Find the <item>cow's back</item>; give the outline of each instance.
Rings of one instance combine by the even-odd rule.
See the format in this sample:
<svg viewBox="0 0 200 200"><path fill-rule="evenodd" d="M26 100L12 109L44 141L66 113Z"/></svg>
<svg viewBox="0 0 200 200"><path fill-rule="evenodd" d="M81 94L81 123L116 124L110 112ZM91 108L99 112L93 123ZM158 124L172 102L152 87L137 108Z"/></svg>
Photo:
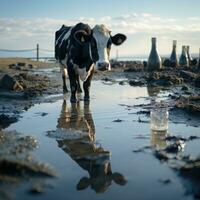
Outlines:
<svg viewBox="0 0 200 200"><path fill-rule="evenodd" d="M72 27L63 25L57 32L56 30L55 37L55 58L58 60L63 60L65 57L67 53L67 49L66 47L68 43L68 40L70 36L70 31Z"/></svg>

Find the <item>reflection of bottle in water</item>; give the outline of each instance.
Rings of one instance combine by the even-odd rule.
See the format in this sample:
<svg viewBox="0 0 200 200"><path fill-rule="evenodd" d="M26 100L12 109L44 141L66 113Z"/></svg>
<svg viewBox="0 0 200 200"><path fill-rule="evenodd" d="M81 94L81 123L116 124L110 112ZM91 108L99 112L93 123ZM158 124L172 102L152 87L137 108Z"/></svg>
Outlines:
<svg viewBox="0 0 200 200"><path fill-rule="evenodd" d="M150 54L148 60L147 67L148 71L153 71L158 70L162 68L162 64L160 56L158 54L156 46L156 38L152 38L152 45Z"/></svg>
<svg viewBox="0 0 200 200"><path fill-rule="evenodd" d="M177 41L175 40L173 40L173 47L172 52L170 58L172 68L173 67L177 67L179 65L178 60L177 52L176 51L177 45Z"/></svg>
<svg viewBox="0 0 200 200"><path fill-rule="evenodd" d="M169 114L167 109L165 108L158 107L158 108L153 109L150 114L151 122L151 130L158 131L164 131L168 129L168 120Z"/></svg>
<svg viewBox="0 0 200 200"><path fill-rule="evenodd" d="M152 146L154 146L158 148L162 149L166 148L167 144L166 139L165 139L168 134L167 130L163 131L156 131L152 130L151 135L151 142Z"/></svg>
<svg viewBox="0 0 200 200"><path fill-rule="evenodd" d="M179 60L179 65L183 67L189 67L189 63L188 58L186 51L186 46L182 46L182 53Z"/></svg>

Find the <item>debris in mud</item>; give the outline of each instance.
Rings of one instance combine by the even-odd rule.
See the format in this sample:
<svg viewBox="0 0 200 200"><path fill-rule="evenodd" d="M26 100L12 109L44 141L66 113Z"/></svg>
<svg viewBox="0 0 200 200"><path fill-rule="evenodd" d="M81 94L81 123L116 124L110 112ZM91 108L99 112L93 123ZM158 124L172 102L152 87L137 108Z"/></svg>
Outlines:
<svg viewBox="0 0 200 200"><path fill-rule="evenodd" d="M12 175L17 176L22 175L39 176L43 175L44 176L55 176L55 172L45 164L34 159L31 155L31 151L37 148L38 144L36 140L31 136L20 136L18 133L14 132L6 132L0 131L0 143L1 147L0 154L0 162L1 170L0 174L3 175Z"/></svg>
<svg viewBox="0 0 200 200"><path fill-rule="evenodd" d="M180 78L181 76L184 80L185 81L192 81L196 79L197 78L197 74L189 71L181 70L180 73Z"/></svg>
<svg viewBox="0 0 200 200"><path fill-rule="evenodd" d="M107 82L113 82L114 80L110 78L106 77L104 78L103 78L100 80Z"/></svg>
<svg viewBox="0 0 200 200"><path fill-rule="evenodd" d="M37 112L39 113L34 113L36 114L43 117L49 114L45 112Z"/></svg>
<svg viewBox="0 0 200 200"><path fill-rule="evenodd" d="M200 96L188 96L190 97L185 97L179 98L181 99L177 102L176 107L177 108L184 110L190 113L199 113L200 111Z"/></svg>
<svg viewBox="0 0 200 200"><path fill-rule="evenodd" d="M144 63L141 61L119 61L111 60L111 65L113 70L114 69L120 68L124 70L124 72L139 72L144 70Z"/></svg>
<svg viewBox="0 0 200 200"><path fill-rule="evenodd" d="M1 97L10 98L8 97L16 99L18 96L22 99L24 99L36 97L48 92L49 94L50 90L52 90L57 88L56 82L55 82L48 77L46 76L36 74L32 73L25 72L17 74L13 76L8 75L10 74L5 74L1 80L0 86L1 92L0 90L0 95ZM15 91L11 93L6 93L4 92L5 90L9 92L10 91Z"/></svg>
<svg viewBox="0 0 200 200"><path fill-rule="evenodd" d="M134 139L149 139L150 137L150 135L144 135L140 134L142 135L136 135L135 134Z"/></svg>
<svg viewBox="0 0 200 200"><path fill-rule="evenodd" d="M120 80L119 85L125 85L125 81L121 81Z"/></svg>
<svg viewBox="0 0 200 200"><path fill-rule="evenodd" d="M153 149L152 148L152 146L144 146L144 147L136 149L133 150L134 153L138 153L145 152L145 150Z"/></svg>
<svg viewBox="0 0 200 200"><path fill-rule="evenodd" d="M27 180L34 178L34 182L37 182L37 177L39 181L42 175L42 178L55 177L56 173L50 166L43 162L37 160L33 157L31 153L38 145L37 141L31 136L23 136L15 132L8 132L0 131L0 147L1 145L0 154L0 169L1 167L0 176L0 180L1 184L5 184L8 188L12 184L17 182L16 188L21 183ZM1 189L0 196L6 192Z"/></svg>
<svg viewBox="0 0 200 200"><path fill-rule="evenodd" d="M183 91L189 91L189 87L185 85L180 89Z"/></svg>
<svg viewBox="0 0 200 200"><path fill-rule="evenodd" d="M163 72L152 72L151 74L150 72L148 79L147 78L148 84L148 85L155 86L153 87L158 86L168 86L166 87L171 86L177 84L182 84L183 82L183 78L176 76L178 75L172 74L171 75Z"/></svg>
<svg viewBox="0 0 200 200"><path fill-rule="evenodd" d="M160 182L165 185L172 183L171 182L171 180L169 179L159 179L159 183Z"/></svg>
<svg viewBox="0 0 200 200"><path fill-rule="evenodd" d="M146 84L145 80L130 80L129 83L130 86L144 86Z"/></svg>
<svg viewBox="0 0 200 200"><path fill-rule="evenodd" d="M150 111L146 110L140 110L142 111L138 111L137 114L140 115L141 114L146 115L150 115Z"/></svg>
<svg viewBox="0 0 200 200"><path fill-rule="evenodd" d="M180 141L176 141L176 142L167 146L163 151L165 151L167 153L174 153L172 154L178 153L178 152L183 150L184 148L184 142Z"/></svg>
<svg viewBox="0 0 200 200"><path fill-rule="evenodd" d="M200 88L200 75L199 77L195 79L195 86L199 88Z"/></svg>
<svg viewBox="0 0 200 200"><path fill-rule="evenodd" d="M139 116L137 122L142 123L149 123L149 121L147 120L142 120Z"/></svg>
<svg viewBox="0 0 200 200"><path fill-rule="evenodd" d="M32 185L28 192L31 194L37 195L43 193L44 193L45 185L40 183L36 183Z"/></svg>
<svg viewBox="0 0 200 200"><path fill-rule="evenodd" d="M15 70L23 70L23 71L35 68L37 68L37 66L36 65L30 64L23 62L18 62L10 64L9 63L9 68Z"/></svg>
<svg viewBox="0 0 200 200"><path fill-rule="evenodd" d="M111 122L122 122L124 120L118 119L114 120Z"/></svg>

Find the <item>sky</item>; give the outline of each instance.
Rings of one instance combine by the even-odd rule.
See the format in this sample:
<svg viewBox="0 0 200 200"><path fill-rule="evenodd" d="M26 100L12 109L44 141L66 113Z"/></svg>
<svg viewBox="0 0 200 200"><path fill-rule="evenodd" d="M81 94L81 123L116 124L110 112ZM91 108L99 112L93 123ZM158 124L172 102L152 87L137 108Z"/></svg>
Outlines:
<svg viewBox="0 0 200 200"><path fill-rule="evenodd" d="M178 40L178 53L181 54L181 45L190 45L191 53L198 53L200 46L200 0L122 0L35 0L0 0L0 49L33 49L38 42L41 49L54 50L54 37L55 31L59 29L63 24L72 26L81 21L88 24L92 27L96 24L105 24L111 31L112 35L119 33L123 33L128 36L125 43L119 47L112 47L112 51L111 56L115 56L117 49L120 56L129 56L148 55L151 48L151 37L157 37L157 47L159 54L164 55L171 53L172 45L172 40ZM53 52L46 52L46 55L53 55Z"/></svg>

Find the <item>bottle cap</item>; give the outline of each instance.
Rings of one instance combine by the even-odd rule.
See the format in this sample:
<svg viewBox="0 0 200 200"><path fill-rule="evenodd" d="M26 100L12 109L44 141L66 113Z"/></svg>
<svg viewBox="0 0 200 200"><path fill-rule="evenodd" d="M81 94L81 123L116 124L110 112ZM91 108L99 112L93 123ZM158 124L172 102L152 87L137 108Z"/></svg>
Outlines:
<svg viewBox="0 0 200 200"><path fill-rule="evenodd" d="M156 37L152 37L152 42L155 43L156 41Z"/></svg>
<svg viewBox="0 0 200 200"><path fill-rule="evenodd" d="M173 40L173 46L176 46L177 44L177 40Z"/></svg>

